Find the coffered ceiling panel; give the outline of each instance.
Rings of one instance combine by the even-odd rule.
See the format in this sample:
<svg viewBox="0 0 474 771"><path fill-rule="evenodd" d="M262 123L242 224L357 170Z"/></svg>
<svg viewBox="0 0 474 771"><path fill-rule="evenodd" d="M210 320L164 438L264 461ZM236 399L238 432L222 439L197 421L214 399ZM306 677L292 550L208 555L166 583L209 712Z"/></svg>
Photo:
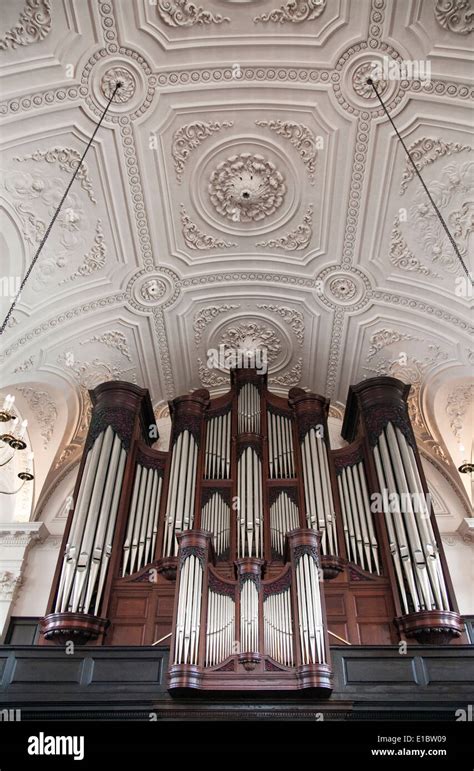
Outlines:
<svg viewBox="0 0 474 771"><path fill-rule="evenodd" d="M246 60L246 49L252 46L264 47L266 56L273 58L278 47L296 45L308 46L316 56L327 61L329 52L335 55L337 48L347 40L349 27L362 37L368 20L369 7L365 3L357 19L353 18L355 0L299 0L290 3L271 0L210 0L200 4L179 0L160 0L135 4L121 0L116 0L112 3L115 10L118 32L126 45L138 45L149 54L156 66L170 61L182 62L181 52L190 48L204 50L207 61L220 60L224 46L226 56L235 51L237 63L241 56ZM324 54L319 53L324 46Z"/></svg>
<svg viewBox="0 0 474 771"><path fill-rule="evenodd" d="M308 265L313 273L316 258L340 253L342 246L341 230L337 226L341 215L334 203L345 196L355 138L355 126L337 113L324 91L278 87L244 87L235 85L201 90L198 104L193 89L182 89L177 93L164 95L147 121L150 131L141 130L138 151L145 169L144 190L152 211L158 192L164 206L150 221L153 249L159 261L186 272L186 266L203 266L211 268L250 261L264 265L292 264L296 267Z"/></svg>
<svg viewBox="0 0 474 771"><path fill-rule="evenodd" d="M176 370L181 384L192 383L198 388L200 383L217 392L228 390L229 378L225 362L213 369L208 368L208 359L215 350L224 356L227 351L237 348L244 350L265 348L270 382L275 391L285 392L308 376L310 371L315 367L318 344L318 319L310 292L300 292L290 299L289 293L277 289L270 298L264 289L251 288L231 291L230 286L225 292L207 291L187 292L178 306L171 312L176 324L176 344L184 354ZM196 358L198 366L198 379L195 375Z"/></svg>

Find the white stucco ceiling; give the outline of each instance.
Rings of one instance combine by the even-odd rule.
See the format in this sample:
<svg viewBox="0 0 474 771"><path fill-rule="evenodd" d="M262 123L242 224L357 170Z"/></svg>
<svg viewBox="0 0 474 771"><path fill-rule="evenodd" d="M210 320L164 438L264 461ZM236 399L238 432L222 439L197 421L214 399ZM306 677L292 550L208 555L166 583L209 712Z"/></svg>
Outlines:
<svg viewBox="0 0 474 771"><path fill-rule="evenodd" d="M472 234L472 71L468 62L473 41L472 2L456 16L442 0L247 0L202 0L202 5L180 0L11 0L4 4L0 31L2 276L23 276L117 78L124 83L100 130L1 341L2 391L15 393L19 407L31 415L31 438L42 458L37 491L51 468L48 485L77 461L88 421L87 389L106 379L121 378L149 388L154 405L202 384L216 392L226 387L226 374L206 367L207 349L248 336L268 345L272 388L286 390L297 383L344 403L349 385L374 374L389 373L414 384L410 407L422 448L458 486L460 427L469 411L453 415L454 391L468 399L474 354L469 330L471 297L459 290L462 272L391 127L365 82L372 62L412 60L431 64L431 81L387 81L378 85L400 131L413 154L467 262ZM10 298L0 298L3 319Z"/></svg>

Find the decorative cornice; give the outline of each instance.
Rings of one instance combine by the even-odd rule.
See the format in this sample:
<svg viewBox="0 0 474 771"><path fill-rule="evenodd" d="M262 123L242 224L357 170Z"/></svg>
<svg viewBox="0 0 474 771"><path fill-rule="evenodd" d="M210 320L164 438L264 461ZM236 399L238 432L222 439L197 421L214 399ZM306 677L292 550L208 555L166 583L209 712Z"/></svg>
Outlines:
<svg viewBox="0 0 474 771"><path fill-rule="evenodd" d="M0 601L12 601L14 598L17 591L23 582L23 577L20 573L14 574L12 571L4 570L0 572Z"/></svg>
<svg viewBox="0 0 474 771"><path fill-rule="evenodd" d="M93 244L88 253L85 255L81 264L69 277L59 282L60 285L80 277L88 276L102 269L105 265L107 253L104 238L101 219L97 219L96 232Z"/></svg>
<svg viewBox="0 0 474 771"><path fill-rule="evenodd" d="M274 375L270 376L268 381L270 385L278 385L288 387L298 385L301 379L303 364L303 360L300 356L296 363L287 371L281 375Z"/></svg>
<svg viewBox="0 0 474 771"><path fill-rule="evenodd" d="M468 410L472 406L474 399L474 383L464 383L459 385L449 394L446 405L446 412L450 420L450 426L453 434L457 441L461 443L461 434L464 424L464 418Z"/></svg>
<svg viewBox="0 0 474 771"><path fill-rule="evenodd" d="M133 361L128 347L128 343L125 334L118 330L112 330L99 334L95 335L79 343L83 345L94 342L99 342L109 347L118 351L126 358L130 361Z"/></svg>
<svg viewBox="0 0 474 771"><path fill-rule="evenodd" d="M20 373L28 371L33 368L35 364L34 358L33 354L32 356L28 357L23 363L14 369L14 373Z"/></svg>
<svg viewBox="0 0 474 771"><path fill-rule="evenodd" d="M436 20L444 28L456 34L467 35L474 31L474 8L471 0L437 0L436 6L434 11Z"/></svg>
<svg viewBox="0 0 474 771"><path fill-rule="evenodd" d="M237 320L233 326L229 326L225 328L220 337L220 343L225 346L225 350L242 350L246 351L251 350L265 350L266 352L268 363L271 364L281 352L281 341L274 329L270 327L266 327L262 324L254 321L246 322L248 321Z"/></svg>
<svg viewBox="0 0 474 771"><path fill-rule="evenodd" d="M304 323L304 317L301 312L287 306L270 304L259 304L256 306L260 309L269 311L274 313L281 317L291 328L300 345L303 345L304 339L304 332L305 328Z"/></svg>
<svg viewBox="0 0 474 771"><path fill-rule="evenodd" d="M436 138L422 137L410 145L408 150L419 171L436 160L446 155L450 155L464 151L471 151L472 148L468 145L462 145L461 143L445 142ZM412 165L407 162L403 174L400 189L400 195L404 194L410 181L415 177L415 172Z"/></svg>
<svg viewBox="0 0 474 771"><path fill-rule="evenodd" d="M170 27L190 27L196 25L220 24L231 21L228 17L224 17L220 14L215 14L202 8L201 6L197 6L190 0L158 0L157 9L162 20Z"/></svg>
<svg viewBox="0 0 474 771"><path fill-rule="evenodd" d="M40 428L40 433L43 439L43 446L45 450L52 437L56 420L58 416L58 412L54 401L47 392L33 388L19 386L18 390L26 400L30 408L33 412L36 420Z"/></svg>
<svg viewBox="0 0 474 771"><path fill-rule="evenodd" d="M462 521L457 530L457 531L462 538L465 543L468 543L474 546L474 517L465 517Z"/></svg>
<svg viewBox="0 0 474 771"><path fill-rule="evenodd" d="M5 50L9 48L14 49L19 46L27 46L44 39L49 34L51 27L50 0L26 0L24 7L17 24L5 33L0 39L0 50Z"/></svg>
<svg viewBox="0 0 474 771"><path fill-rule="evenodd" d="M316 171L317 151L317 145L318 139L309 127L304 124L291 121L273 120L256 120L256 125L270 129L278 135L288 140L290 144L296 148L306 168L311 183L314 184L314 176Z"/></svg>
<svg viewBox="0 0 474 771"><path fill-rule="evenodd" d="M264 23L273 22L282 24L287 22L296 23L311 21L319 17L325 9L326 5L326 0L288 0L288 2L278 8L262 14L254 18L255 23L261 22Z"/></svg>
<svg viewBox="0 0 474 771"><path fill-rule="evenodd" d="M399 215L396 215L392 229L389 253L390 261L394 266L406 271L415 272L428 276L439 277L439 275L431 270L421 262L421 260L410 251L400 228L400 220Z"/></svg>
<svg viewBox="0 0 474 771"><path fill-rule="evenodd" d="M282 237L265 241L257 242L256 246L271 248L281 248L289 251L304 250L309 244L312 237L313 204L310 204L304 217L302 223L287 234Z"/></svg>
<svg viewBox="0 0 474 771"><path fill-rule="evenodd" d="M65 172L70 174L74 173L79 164L82 154L73 148L63 147L56 147L43 151L39 150L27 155L14 157L14 161L23 162L27 160L32 160L37 162L42 161L49 163L58 163L60 169ZM90 178L87 166L83 161L78 171L77 176L83 189L87 194L92 203L97 203L93 190L92 182Z"/></svg>
<svg viewBox="0 0 474 771"><path fill-rule="evenodd" d="M10 523L0 523L0 547L25 547L37 542L43 542L51 535L43 522L12 522Z"/></svg>
<svg viewBox="0 0 474 771"><path fill-rule="evenodd" d="M171 151L177 180L181 182L185 166L193 150L197 148L202 142L213 134L223 129L232 127L234 125L233 121L211 121L207 122L201 121L196 121L192 123L184 125L174 132Z"/></svg>
<svg viewBox="0 0 474 771"><path fill-rule="evenodd" d="M418 339L407 333L403 333L398 330L383 328L373 334L370 338L370 346L367 357L367 362L384 348L395 343L401 342L403 340L409 340Z"/></svg>
<svg viewBox="0 0 474 771"><path fill-rule="evenodd" d="M181 211L180 215L182 226L182 231L185 243L189 248L202 250L211 249L218 249L231 248L237 246L237 242L228 242L210 235L202 232L195 223L193 223L186 211L184 204L181 204Z"/></svg>
<svg viewBox="0 0 474 771"><path fill-rule="evenodd" d="M203 308L196 313L194 317L193 327L194 333L194 339L196 344L201 343L202 335L207 325L220 314L240 308L240 305L228 304L222 304L220 305L214 305Z"/></svg>

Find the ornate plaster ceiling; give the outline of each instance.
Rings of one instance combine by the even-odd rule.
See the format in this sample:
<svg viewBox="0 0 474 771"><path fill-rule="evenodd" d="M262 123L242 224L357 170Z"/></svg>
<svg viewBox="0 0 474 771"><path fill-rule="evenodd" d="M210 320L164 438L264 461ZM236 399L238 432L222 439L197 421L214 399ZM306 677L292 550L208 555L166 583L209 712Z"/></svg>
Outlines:
<svg viewBox="0 0 474 771"><path fill-rule="evenodd" d="M55 484L77 460L89 419L88 389L109 378L127 379L149 388L161 421L165 400L202 384L216 392L227 388L227 373L207 368L207 349L239 339L264 341L269 351L269 378L275 391L301 384L344 404L349 385L375 373L390 373L414 384L409 406L424 451L459 488L459 422L469 413L452 406L465 401L474 358L470 336L470 296L459 288L462 273L391 128L366 82L375 62L408 60L431 62L431 81L378 79L378 87L468 262L472 225L472 91L468 61L473 40L472 1L455 14L446 0L202 0L202 5L180 0L11 0L5 5L0 32L2 176L0 184L3 275L15 280L23 276L111 91L119 80L123 85L95 140L1 342L2 390L15 393L20 410L31 415L31 439L38 456L36 499L49 471L48 485ZM2 319L11 298L1 297Z"/></svg>

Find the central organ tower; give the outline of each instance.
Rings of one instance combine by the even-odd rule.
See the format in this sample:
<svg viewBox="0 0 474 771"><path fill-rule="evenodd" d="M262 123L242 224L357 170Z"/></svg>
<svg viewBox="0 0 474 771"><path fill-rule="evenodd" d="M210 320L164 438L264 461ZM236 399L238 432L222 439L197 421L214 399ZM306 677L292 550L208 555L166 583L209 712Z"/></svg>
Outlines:
<svg viewBox="0 0 474 771"><path fill-rule="evenodd" d="M50 599L49 612L43 620L43 643L71 640L94 645L133 645L170 644L169 690L176 695L190 691L307 691L328 697L331 692L330 644L390 645L408 637L411 643L446 643L461 634L462 628L406 405L409 387L390 377L373 378L350 388L342 433L348 445L332 451L327 434L328 399L300 388L292 388L285 399L269 392L265 376L249 368L231 370L231 391L213 400L204 388L170 402L172 428L169 452L152 450L154 418L148 391L124 382L107 382L92 391L93 415Z"/></svg>

